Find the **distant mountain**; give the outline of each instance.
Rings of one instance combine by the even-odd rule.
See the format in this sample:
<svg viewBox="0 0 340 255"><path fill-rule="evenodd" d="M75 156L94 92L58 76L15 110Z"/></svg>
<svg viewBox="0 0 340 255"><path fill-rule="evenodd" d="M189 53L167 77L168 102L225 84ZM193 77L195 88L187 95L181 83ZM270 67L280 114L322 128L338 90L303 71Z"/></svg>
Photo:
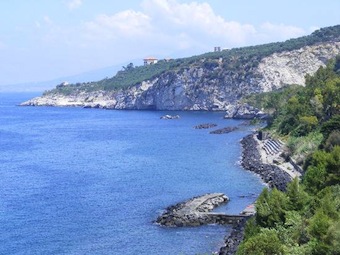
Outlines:
<svg viewBox="0 0 340 255"><path fill-rule="evenodd" d="M80 106L119 109L189 110L227 110L234 107L241 98L250 94L274 90L289 84L305 85L305 75L315 73L320 66L325 66L328 61L340 53L340 25L320 29L307 36L280 42L213 52L187 58L158 60L157 63L137 67L129 66L119 72L112 78L107 78L94 82L78 83L69 85L61 84L54 89L47 92L41 97L25 103L27 105Z"/></svg>
<svg viewBox="0 0 340 255"><path fill-rule="evenodd" d="M127 64L123 64L121 65L111 66L91 71L86 72L79 74L71 76L54 79L49 81L37 82L24 83L7 85L0 86L0 92L43 92L47 90L50 90L56 87L56 85L63 83L61 82L76 83L93 82L105 78L105 77L109 78L113 77L117 72L122 69L122 66Z"/></svg>

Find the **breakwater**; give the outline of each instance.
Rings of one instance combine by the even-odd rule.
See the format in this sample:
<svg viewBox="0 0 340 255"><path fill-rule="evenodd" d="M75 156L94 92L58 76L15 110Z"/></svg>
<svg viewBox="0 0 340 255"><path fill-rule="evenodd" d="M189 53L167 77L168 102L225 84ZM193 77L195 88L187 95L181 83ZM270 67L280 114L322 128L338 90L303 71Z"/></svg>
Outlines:
<svg viewBox="0 0 340 255"><path fill-rule="evenodd" d="M210 224L219 224L223 225L228 224L236 224L250 216L248 215L229 215L221 213L217 213L211 212L214 208L220 205L228 202L229 198L222 193L213 193L211 194L207 194L193 198L184 202L182 202L167 208L164 213L157 218L156 223L157 223L163 226L172 227L195 226Z"/></svg>

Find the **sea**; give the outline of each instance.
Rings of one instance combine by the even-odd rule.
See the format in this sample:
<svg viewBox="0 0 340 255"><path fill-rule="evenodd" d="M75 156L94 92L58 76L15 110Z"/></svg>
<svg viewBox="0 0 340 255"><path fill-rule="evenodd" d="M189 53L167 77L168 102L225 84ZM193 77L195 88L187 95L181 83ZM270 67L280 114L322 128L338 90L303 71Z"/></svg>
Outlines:
<svg viewBox="0 0 340 255"><path fill-rule="evenodd" d="M240 166L241 147L239 142L241 138L252 132L254 126L244 125L244 121L223 119L223 112L180 112L115 110L51 107L23 107L18 104L39 94L32 93L0 93L0 254L8 255L45 254L72 254L152 255L163 254L174 255L211 254L218 251L223 244L224 237L231 231L231 226L212 225L197 227L165 228L154 223L157 217L169 206L206 193L223 192L230 198L230 202L216 210L236 215L254 201L264 186L260 178ZM227 134L209 134L210 130L193 128L201 123L216 123L219 127L236 126L240 129ZM179 114L181 119L167 120L159 119L166 114Z"/></svg>

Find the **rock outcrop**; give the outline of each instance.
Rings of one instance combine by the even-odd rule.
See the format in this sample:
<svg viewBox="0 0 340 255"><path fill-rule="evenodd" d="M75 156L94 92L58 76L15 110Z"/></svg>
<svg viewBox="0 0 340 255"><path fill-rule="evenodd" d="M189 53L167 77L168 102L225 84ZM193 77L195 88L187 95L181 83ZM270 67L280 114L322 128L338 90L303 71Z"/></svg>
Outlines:
<svg viewBox="0 0 340 255"><path fill-rule="evenodd" d="M196 126L193 127L196 129L209 129L217 126L217 124L213 123L203 123L205 124L200 124Z"/></svg>
<svg viewBox="0 0 340 255"><path fill-rule="evenodd" d="M278 89L287 84L304 84L304 78L306 74L313 74L321 66L325 66L328 60L340 53L340 42L328 42L304 47L299 49L272 54L265 57L252 57L247 60L237 62L239 66L235 66L230 67L227 59L210 60L203 57L192 64L168 70L150 79L124 89L119 89L111 91L90 90L76 91L69 93L60 93L56 91L22 103L24 105L38 106L42 105L51 106L75 106L114 109L168 110L183 110L228 111L227 117L240 118L252 118L262 113L255 109L249 109L249 107L238 107L238 101L245 95Z"/></svg>
<svg viewBox="0 0 340 255"><path fill-rule="evenodd" d="M211 134L225 134L229 133L238 129L238 127L226 127L219 129L209 132Z"/></svg>
<svg viewBox="0 0 340 255"><path fill-rule="evenodd" d="M333 58L339 53L340 43L328 43L311 46L307 46L297 50L279 53L275 53L270 56L263 59L260 63L257 70L262 76L258 81L259 86L263 92L271 91L281 87L286 84L296 84L303 85L305 82L305 75L308 74L310 75L315 73L320 66L325 66L328 60Z"/></svg>
<svg viewBox="0 0 340 255"><path fill-rule="evenodd" d="M181 117L178 115L170 115L166 114L168 115L164 115L160 117L160 119L169 120L174 119L178 119Z"/></svg>
<svg viewBox="0 0 340 255"><path fill-rule="evenodd" d="M226 113L224 117L224 118L229 119L231 118L236 119L255 119L253 118L261 119L265 119L268 115L264 112L254 107L247 104L244 104L238 103L236 104L227 106Z"/></svg>

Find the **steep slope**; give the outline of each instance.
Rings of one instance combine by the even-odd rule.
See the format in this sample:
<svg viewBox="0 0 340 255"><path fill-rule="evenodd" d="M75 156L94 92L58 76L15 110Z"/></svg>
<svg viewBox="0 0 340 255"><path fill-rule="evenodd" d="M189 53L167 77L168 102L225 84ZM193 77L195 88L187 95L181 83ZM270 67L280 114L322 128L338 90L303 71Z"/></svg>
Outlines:
<svg viewBox="0 0 340 255"><path fill-rule="evenodd" d="M305 75L315 73L320 66L325 66L328 60L340 53L340 26L336 26L319 30L308 36L290 40L282 43L275 43L251 47L242 48L219 52L209 53L185 59L173 60L169 62L162 61L151 66L141 67L131 67L119 72L113 78L91 83L70 85L65 86L60 85L55 89L46 93L41 97L26 101L23 105L81 106L86 107L96 107L114 109L144 109L167 110L226 110L244 96L254 93L275 90L287 84L296 84L303 85Z"/></svg>

